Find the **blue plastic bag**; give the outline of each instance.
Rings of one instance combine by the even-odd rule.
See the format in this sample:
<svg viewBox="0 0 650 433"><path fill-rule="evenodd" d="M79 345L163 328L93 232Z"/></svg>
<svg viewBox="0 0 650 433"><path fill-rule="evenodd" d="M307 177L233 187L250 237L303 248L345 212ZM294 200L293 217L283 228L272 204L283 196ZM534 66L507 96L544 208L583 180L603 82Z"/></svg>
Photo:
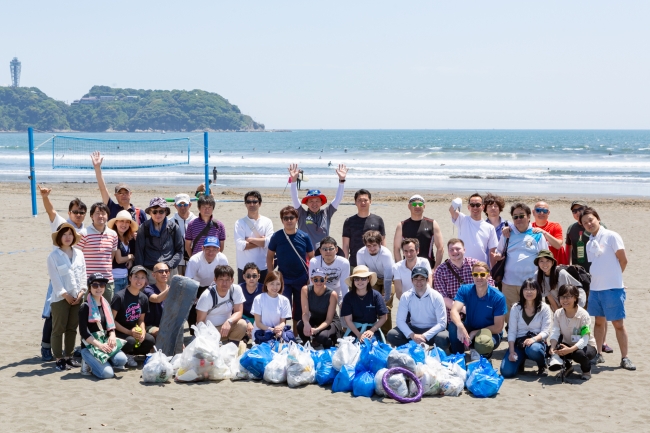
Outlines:
<svg viewBox="0 0 650 433"><path fill-rule="evenodd" d="M426 355L423 348L417 343L412 340L408 343L397 348L397 350L401 352L408 353L413 358L416 363L424 363Z"/></svg>
<svg viewBox="0 0 650 433"><path fill-rule="evenodd" d="M364 371L367 371L369 368L368 363L370 359L370 353L372 349L372 342L367 339L360 344L360 351L359 355L358 360L355 366L355 372L359 374Z"/></svg>
<svg viewBox="0 0 650 433"><path fill-rule="evenodd" d="M445 361L442 362L443 366L447 367L448 365L453 363L457 364L464 370L466 370L466 366L465 357L464 353L461 353L452 355L446 357Z"/></svg>
<svg viewBox="0 0 650 433"><path fill-rule="evenodd" d="M380 342L374 344L370 352L368 361L367 365L369 371L375 374L380 370L387 367L387 360L390 353L393 349L390 345Z"/></svg>
<svg viewBox="0 0 650 433"><path fill-rule="evenodd" d="M446 355L445 351L440 348L436 346L434 346L431 350L429 354L429 356L433 357L434 358L438 358L441 363L446 361L448 356Z"/></svg>
<svg viewBox="0 0 650 433"><path fill-rule="evenodd" d="M332 357L336 349L330 349L311 352L312 358L313 359L316 372L315 378L317 383L321 386L326 386L332 384L338 372L332 367Z"/></svg>
<svg viewBox="0 0 650 433"><path fill-rule="evenodd" d="M492 397L497 394L504 380L504 378L498 374L487 359L481 357L481 359L477 362L470 364L469 369L469 375L466 382L466 387L475 397L482 398Z"/></svg>
<svg viewBox="0 0 650 433"><path fill-rule="evenodd" d="M264 343L262 344L253 346L252 348L244 353L240 360L240 365L253 374L256 378L261 379L263 378L265 367L273 359L272 348L268 343Z"/></svg>
<svg viewBox="0 0 650 433"><path fill-rule="evenodd" d="M351 366L344 365L341 369L336 376L332 385L332 392L350 392L353 387L353 382L355 375L355 368Z"/></svg>
<svg viewBox="0 0 650 433"><path fill-rule="evenodd" d="M374 376L371 372L365 371L354 377L353 384L352 395L357 396L372 397L375 389Z"/></svg>

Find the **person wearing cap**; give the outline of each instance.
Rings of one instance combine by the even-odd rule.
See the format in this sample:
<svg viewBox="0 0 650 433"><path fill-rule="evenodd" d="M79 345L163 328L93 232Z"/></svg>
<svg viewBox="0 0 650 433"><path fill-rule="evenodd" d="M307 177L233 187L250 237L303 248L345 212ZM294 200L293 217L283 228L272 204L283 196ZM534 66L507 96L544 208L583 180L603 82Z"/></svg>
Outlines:
<svg viewBox="0 0 650 433"><path fill-rule="evenodd" d="M343 197L346 177L348 169L344 164L340 164L336 170L339 182L335 198L329 205L325 206L328 201L326 196L316 189L309 190L303 199L299 201L297 180L300 172L297 164L291 164L289 168L291 187L291 196L293 205L298 212L298 228L308 234L314 247L318 250L321 241L329 235L330 226L332 217L337 210ZM301 206L306 204L306 209Z"/></svg>
<svg viewBox="0 0 650 433"><path fill-rule="evenodd" d="M77 245L83 252L86 263L86 268L87 276L97 273L101 273L107 280L107 284L105 289L102 294L110 303L114 293L114 281L112 273L112 262L117 250L118 240L117 232L107 227L109 212L108 206L101 202L97 202L92 205L90 209L90 213L92 224L86 226L79 232L81 238Z"/></svg>
<svg viewBox="0 0 650 433"><path fill-rule="evenodd" d="M495 228L492 224L483 220L481 214L483 210L483 199L480 194L474 193L469 198L468 209L470 214L468 216L461 212L462 201L459 197L453 200L449 210L451 216L452 222L458 230L458 238L462 239L464 243L466 251L466 256L488 263L496 249L498 241Z"/></svg>
<svg viewBox="0 0 650 433"><path fill-rule="evenodd" d="M379 231L382 236L382 241L381 245L385 246L386 238L386 234L384 222L380 216L370 213L370 207L372 202L370 190L361 189L355 192L354 199L357 210L357 214L349 217L344 221L342 233L342 247L344 255L350 262L351 268L357 267L356 258L356 254L363 246L363 236L367 231L374 230Z"/></svg>
<svg viewBox="0 0 650 433"><path fill-rule="evenodd" d="M247 215L236 221L234 228L234 235L236 250L236 262L238 265L238 281L240 284L245 282L243 275L243 267L248 263L255 263L259 270L259 277L263 282L268 271L267 269L266 258L268 250L268 245L273 234L273 223L269 218L261 215L259 211L262 204L262 197L259 191L254 190L247 192L244 196L244 201L247 211Z"/></svg>
<svg viewBox="0 0 650 433"><path fill-rule="evenodd" d="M416 238L404 238L401 243L405 259L395 263L393 267L393 282L395 289L395 295L399 300L403 293L409 290L413 287L411 278L412 270L416 267L425 267L428 271L428 285L432 286L432 275L429 260L418 256L419 250L419 240Z"/></svg>
<svg viewBox="0 0 650 433"><path fill-rule="evenodd" d="M466 348L470 348L471 360L477 360L479 355L490 358L494 349L498 347L501 341L507 310L505 296L496 288L488 284L489 270L488 265L483 262L477 262L472 265L472 272L473 284L462 285L457 292L451 311L451 320L448 326L448 330L450 341L450 350L452 354L464 353ZM465 320L461 319L461 312L465 309Z"/></svg>
<svg viewBox="0 0 650 433"><path fill-rule="evenodd" d="M529 278L522 284L519 301L513 305L511 313L507 338L509 349L503 359L500 367L501 375L505 378L513 378L524 365L527 358L533 361L538 365L537 376L546 376L546 340L552 331L552 320L553 314L549 306L543 302L542 289L535 279Z"/></svg>
<svg viewBox="0 0 650 433"><path fill-rule="evenodd" d="M214 236L207 236L203 244L203 251L192 256L187 262L186 277L190 278L198 282L199 286L196 297L200 298L203 293L214 281L214 271L217 266L228 266L227 256L220 252L220 246L219 239ZM197 323L197 318L196 306L192 306L188 318L188 323L190 326Z"/></svg>
<svg viewBox="0 0 650 433"><path fill-rule="evenodd" d="M366 266L356 266L352 275L345 280L349 287L349 291L345 296L342 303L341 314L348 328L345 335L352 333L360 343L367 338L375 336L378 340L385 341L381 328L387 319L388 310L381 294L372 288L376 283L377 276L374 272L370 272Z"/></svg>
<svg viewBox="0 0 650 433"><path fill-rule="evenodd" d="M149 302L149 313L145 315L145 328L146 332L156 338L158 333L164 308L164 302L168 295L170 287L169 284L170 271L168 266L164 263L157 263L154 267L152 272L155 279L155 284L149 284L144 289L144 293L147 297Z"/></svg>
<svg viewBox="0 0 650 433"><path fill-rule="evenodd" d="M88 375L92 374L100 379L106 379L114 377L114 369L123 370L128 360L127 355L121 351L123 340L116 338L114 321L110 305L103 296L108 280L100 273L89 275L88 282L89 292L85 301L81 306L78 313L79 331L82 343L81 355L82 359L81 370L81 375Z"/></svg>
<svg viewBox="0 0 650 433"><path fill-rule="evenodd" d="M189 257L202 251L203 242L207 236L215 236L219 239L221 250L225 250L226 230L224 224L213 217L213 213L216 205L215 198L211 195L202 195L197 199L197 204L199 213L198 217L191 221L188 225L185 234L185 249Z"/></svg>
<svg viewBox="0 0 650 433"><path fill-rule="evenodd" d="M53 290L51 300L51 315L52 321L51 348L55 357L57 370L64 371L73 367L79 367L79 363L73 360L72 355L74 351L78 322L78 312L87 288L86 275L86 268L83 251L72 247L81 239L71 224L62 223L52 235L52 242L56 247L47 258L47 268ZM65 336L65 358L63 352L64 334Z"/></svg>
<svg viewBox="0 0 650 433"><path fill-rule="evenodd" d="M413 288L403 294L399 303L396 322L397 326L387 333L386 339L391 345L398 347L406 344L411 340L419 344L435 345L446 351L450 346L449 335L446 330L447 320L445 305L442 295L428 286L429 271L423 267L415 267L412 271L412 280Z"/></svg>
<svg viewBox="0 0 650 433"><path fill-rule="evenodd" d="M534 220L532 223L533 232L541 232L543 236L549 245L549 249L557 261L561 264L566 264L561 261L561 250L563 243L563 231L560 223L549 221L549 217L551 212L547 203L543 201L538 201L533 208L533 214Z"/></svg>
<svg viewBox="0 0 650 433"><path fill-rule="evenodd" d="M418 256L428 259L431 269L435 269L442 261L444 253L443 245L444 243L442 232L438 224L435 220L424 217L425 201L421 195L416 194L409 199L408 206L411 216L407 219L398 223L395 231L394 240L394 256L396 261L403 259L400 249L401 242L406 238L418 238L420 247Z"/></svg>
<svg viewBox="0 0 650 433"><path fill-rule="evenodd" d="M55 233L60 225L66 222L73 226L77 233L84 228L84 221L87 210L86 206L79 198L75 198L69 202L67 219L58 214L50 200L49 196L52 190L51 188L46 188L37 183L44 207L49 218L51 232ZM52 285L50 280L48 287L44 304L41 316L44 320L41 344L41 356L43 361L51 361L53 358L51 348L52 321L50 308L52 292ZM53 249L58 248L54 245Z"/></svg>
<svg viewBox="0 0 650 433"><path fill-rule="evenodd" d="M149 312L149 304L148 297L143 291L148 281L148 274L147 269L137 264L130 270L129 285L123 290L115 294L111 304L111 308L116 329L116 337L125 340L122 350L128 357L127 367L137 367L134 355L147 355L156 343L154 337L146 332L145 317Z"/></svg>
<svg viewBox="0 0 650 433"><path fill-rule="evenodd" d="M297 324L297 331L303 343L309 342L314 346L322 346L325 350L333 347L342 335L342 326L337 310L339 299L337 292L328 287L326 283L327 279L327 271L315 267L311 273L311 284L305 285L302 289L301 295L302 311L303 312L301 320Z"/></svg>
<svg viewBox="0 0 650 433"><path fill-rule="evenodd" d="M146 213L141 210L130 203L132 191L129 185L125 183L119 183L115 188L115 197L117 203L112 200L102 174L101 165L103 161L103 157L99 151L96 151L91 154L91 158L102 200L109 210L109 219L115 218L118 212L124 210L128 211L132 218L139 226L147 220Z"/></svg>
<svg viewBox="0 0 650 433"><path fill-rule="evenodd" d="M192 203L189 194L177 194L174 200L176 212L171 218L178 225L181 235L184 240L187 227L191 221L193 221L196 217L191 210ZM190 258L184 247L183 255L177 268L178 275L185 275L186 261Z"/></svg>
<svg viewBox="0 0 650 433"><path fill-rule="evenodd" d="M327 287L335 291L341 301L348 291L348 287L345 281L350 274L350 264L348 260L343 257L337 255L338 246L334 238L327 236L321 240L319 249L320 255L312 258L309 263L309 269L320 269L326 273L326 283Z"/></svg>
<svg viewBox="0 0 650 433"><path fill-rule="evenodd" d="M170 210L165 199L161 197L154 197L145 212L152 217L139 227L136 240L134 265L144 266L150 273L156 263L162 262L167 264L172 276L177 274L177 267L183 256L184 249L182 236L179 227L174 221L167 218L170 214ZM155 279L150 275L150 283L154 283Z"/></svg>
<svg viewBox="0 0 650 433"><path fill-rule="evenodd" d="M118 237L118 246L112 262L112 271L115 287L115 292L122 290L128 285L128 270L133 266L135 246L135 236L139 227L131 218L128 212L123 210L119 212L116 217L108 221L107 226L116 232Z"/></svg>
<svg viewBox="0 0 650 433"><path fill-rule="evenodd" d="M498 241L502 235L502 231L506 225L507 221L501 217L501 213L505 207L505 200L500 196L488 192L483 198L483 210L486 216L485 222L489 223L495 228L497 239Z"/></svg>
<svg viewBox="0 0 650 433"><path fill-rule="evenodd" d="M542 289L542 297L546 299L549 304L552 311L555 312L560 306L558 294L558 289L565 284L569 284L578 287L579 293L579 305L583 308L586 304L586 295L580 282L571 276L566 269L560 269L557 265L557 261L550 250L541 250L538 254L534 262L537 267L535 278Z"/></svg>

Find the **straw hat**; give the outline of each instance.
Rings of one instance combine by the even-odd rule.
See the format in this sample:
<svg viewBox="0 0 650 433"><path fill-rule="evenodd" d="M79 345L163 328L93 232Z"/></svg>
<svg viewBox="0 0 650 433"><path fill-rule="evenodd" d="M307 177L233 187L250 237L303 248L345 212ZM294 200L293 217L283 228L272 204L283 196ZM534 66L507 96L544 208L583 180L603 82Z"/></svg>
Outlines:
<svg viewBox="0 0 650 433"><path fill-rule="evenodd" d="M123 211L118 212L115 218L109 220L107 224L108 228L113 229L111 230L118 231L115 227L116 221L121 220L129 221L130 223L131 231L135 234L138 230L138 226L136 222L132 218L131 214L126 210L121 210Z"/></svg>
<svg viewBox="0 0 650 433"><path fill-rule="evenodd" d="M374 286L377 281L377 276L375 272L370 272L368 267L363 265L359 265L354 268L354 271L345 281L348 286L352 286L353 282L352 283L353 278L358 277L370 277L370 286Z"/></svg>
<svg viewBox="0 0 650 433"><path fill-rule="evenodd" d="M58 247L59 246L56 241L56 238L59 233L63 230L67 228L71 228L73 235L74 233L74 240L72 244L70 245L72 246L76 244L80 241L81 236L77 233L74 227L70 224L66 222L67 223L62 223L57 229L56 231L51 234L52 238L53 244L54 245Z"/></svg>

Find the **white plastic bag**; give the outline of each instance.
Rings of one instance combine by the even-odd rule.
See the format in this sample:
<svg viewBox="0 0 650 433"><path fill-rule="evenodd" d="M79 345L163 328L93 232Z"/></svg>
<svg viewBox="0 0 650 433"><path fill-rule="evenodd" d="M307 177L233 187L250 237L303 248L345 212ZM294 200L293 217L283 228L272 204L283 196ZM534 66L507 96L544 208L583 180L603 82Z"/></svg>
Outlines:
<svg viewBox="0 0 650 433"><path fill-rule="evenodd" d="M442 378L440 382L441 389L442 393L446 396L459 396L462 392L464 388L464 383L460 377L448 374L447 376Z"/></svg>
<svg viewBox="0 0 650 433"><path fill-rule="evenodd" d="M185 381L204 380L209 379L211 375L211 371L218 359L219 351L220 334L211 322L206 323L202 322L191 327L195 330L195 339L186 347L181 356L180 367L176 374L176 379L180 381ZM191 371L195 374L186 374Z"/></svg>
<svg viewBox="0 0 650 433"><path fill-rule="evenodd" d="M231 364L231 375L230 379L233 381L240 380L248 380L257 379L255 376L243 367L241 366L240 361L242 356L238 356Z"/></svg>
<svg viewBox="0 0 650 433"><path fill-rule="evenodd" d="M452 376L455 376L461 379L464 384L467 378L467 371L464 369L458 364L454 363L450 363L448 367L447 367L449 371Z"/></svg>
<svg viewBox="0 0 650 433"><path fill-rule="evenodd" d="M416 375L420 380L423 390L423 395L429 396L432 395L437 395L441 394L441 390L439 378L443 367L436 360L432 359L432 361L437 362L439 367L435 367L432 363L418 364L416 368Z"/></svg>
<svg viewBox="0 0 650 433"><path fill-rule="evenodd" d="M265 381L272 383L281 383L286 382L287 378L287 365L288 349L284 348L280 353L275 353L272 361L265 368L263 377Z"/></svg>
<svg viewBox="0 0 650 433"><path fill-rule="evenodd" d="M354 343L354 337L349 336L349 337L338 338L339 346L332 358L332 364L333 368L339 371L343 365L346 365L354 367L358 360L360 352L360 346L358 343Z"/></svg>
<svg viewBox="0 0 650 433"><path fill-rule="evenodd" d="M386 396L382 381L384 375L387 370L387 368L381 368L375 375L375 393L379 396Z"/></svg>
<svg viewBox="0 0 650 433"><path fill-rule="evenodd" d="M159 350L152 355L147 363L143 368L142 373L142 378L145 383L165 383L170 381L173 376L173 367L161 350Z"/></svg>
<svg viewBox="0 0 650 433"><path fill-rule="evenodd" d="M394 374L388 378L387 383L388 387L397 395L400 397L405 398L409 396L409 388L404 374Z"/></svg>
<svg viewBox="0 0 650 433"><path fill-rule="evenodd" d="M214 364L212 369L209 374L209 380L220 380L229 379L232 377L231 364L235 362L238 351L238 346L233 343L228 343L220 348L218 357Z"/></svg>
<svg viewBox="0 0 650 433"><path fill-rule="evenodd" d="M303 385L310 384L315 381L315 366L309 350L301 350L300 347L292 342L289 349L287 360L287 382L289 387L297 387Z"/></svg>

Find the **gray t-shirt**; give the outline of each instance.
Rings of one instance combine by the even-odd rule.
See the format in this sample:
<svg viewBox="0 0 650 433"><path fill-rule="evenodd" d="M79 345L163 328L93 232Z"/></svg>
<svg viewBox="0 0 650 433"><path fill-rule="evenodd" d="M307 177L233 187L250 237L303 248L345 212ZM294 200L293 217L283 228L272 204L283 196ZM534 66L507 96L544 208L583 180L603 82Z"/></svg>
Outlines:
<svg viewBox="0 0 650 433"><path fill-rule="evenodd" d="M580 293L578 302L579 306L584 307L586 302L586 295L580 282L574 278L565 270L561 269L559 273L557 286L555 290L551 291L550 284L550 277L544 276L542 288L542 296L545 298L549 296L553 298L558 306L560 305L558 295L559 289L562 285L569 284L578 287ZM537 274L536 272L535 278L537 278Z"/></svg>

